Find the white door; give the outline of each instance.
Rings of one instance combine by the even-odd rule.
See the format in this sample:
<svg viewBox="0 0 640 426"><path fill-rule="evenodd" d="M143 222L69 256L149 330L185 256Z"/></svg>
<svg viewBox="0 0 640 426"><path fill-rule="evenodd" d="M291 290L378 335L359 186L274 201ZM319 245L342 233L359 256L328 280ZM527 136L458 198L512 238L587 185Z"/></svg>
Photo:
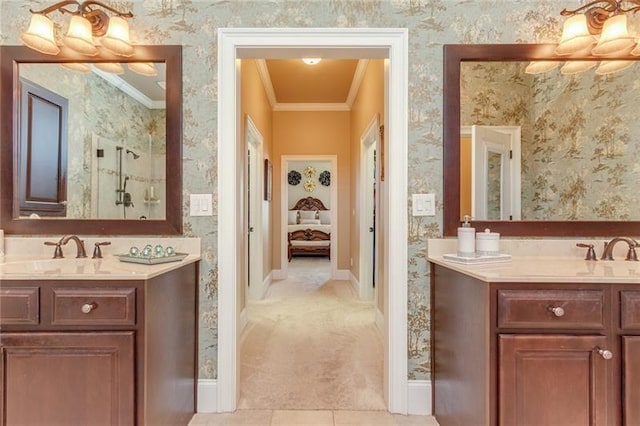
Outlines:
<svg viewBox="0 0 640 426"><path fill-rule="evenodd" d="M262 137L250 118L247 117L245 134L247 141L247 156L246 160L247 170L247 242L246 263L247 267L246 276L247 289L246 293L250 299L261 299L263 294L263 268L262 231L261 226L263 211L262 212L263 184L262 180L263 162L261 147Z"/></svg>
<svg viewBox="0 0 640 426"><path fill-rule="evenodd" d="M361 138L362 149L361 168L361 187L359 191L361 198L360 229L359 276L359 297L363 300L372 300L374 295L375 281L377 274L377 260L376 237L377 228L376 213L376 187L377 183L376 178L376 154L379 143L379 122L376 116Z"/></svg>
<svg viewBox="0 0 640 426"><path fill-rule="evenodd" d="M471 201L473 218L477 220L520 220L520 127L506 127L478 126L474 125L471 129L472 161L472 197Z"/></svg>

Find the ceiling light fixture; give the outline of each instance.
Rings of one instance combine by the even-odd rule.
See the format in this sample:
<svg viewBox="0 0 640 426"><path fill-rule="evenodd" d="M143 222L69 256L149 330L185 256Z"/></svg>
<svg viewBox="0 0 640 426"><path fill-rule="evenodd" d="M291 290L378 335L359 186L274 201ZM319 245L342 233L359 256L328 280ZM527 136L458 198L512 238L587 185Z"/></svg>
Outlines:
<svg viewBox="0 0 640 426"><path fill-rule="evenodd" d="M632 62L617 65L609 60L630 55L640 56L640 44L636 44L636 39L629 32L627 22L628 14L640 11L640 0L595 0L573 10L563 9L560 14L569 18L564 22L562 35L559 43L554 52L558 56L567 56L579 59L588 56L601 57L608 60L600 64L596 73L603 74L620 71L630 66ZM572 61L565 64L561 69L562 74L574 74L595 67L597 61ZM531 65L527 69L528 73L533 74L548 71L540 66L535 67Z"/></svg>
<svg viewBox="0 0 640 426"><path fill-rule="evenodd" d="M305 64L310 65L315 65L319 63L322 59L320 58L303 58L302 60Z"/></svg>
<svg viewBox="0 0 640 426"><path fill-rule="evenodd" d="M134 17L131 12L122 12L98 1L91 0L80 2L73 0L65 0L38 11L30 10L32 16L28 30L21 34L20 38L25 45L44 54L56 55L61 51L57 43L54 30L54 24L46 14L57 11L63 14L68 13L71 17L66 35L61 39L64 45L83 55L94 56L99 53L99 46L118 56L129 57L133 55L133 47L130 42L129 27L126 19ZM99 43L94 42L94 37L99 39ZM106 12L110 12L113 16L109 16Z"/></svg>

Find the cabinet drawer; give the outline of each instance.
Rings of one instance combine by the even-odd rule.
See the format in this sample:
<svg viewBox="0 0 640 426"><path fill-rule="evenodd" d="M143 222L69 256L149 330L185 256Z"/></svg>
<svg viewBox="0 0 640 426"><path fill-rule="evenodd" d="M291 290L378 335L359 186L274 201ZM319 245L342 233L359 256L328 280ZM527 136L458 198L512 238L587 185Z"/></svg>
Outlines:
<svg viewBox="0 0 640 426"><path fill-rule="evenodd" d="M620 291L621 314L621 328L626 329L640 329L640 291Z"/></svg>
<svg viewBox="0 0 640 426"><path fill-rule="evenodd" d="M497 317L498 327L503 328L579 329L604 329L604 293L600 290L498 290L498 313Z"/></svg>
<svg viewBox="0 0 640 426"><path fill-rule="evenodd" d="M34 325L39 323L39 291L38 287L4 287L0 289L0 325Z"/></svg>
<svg viewBox="0 0 640 426"><path fill-rule="evenodd" d="M53 288L53 301L52 324L57 325L134 325L136 317L135 306L135 288Z"/></svg>

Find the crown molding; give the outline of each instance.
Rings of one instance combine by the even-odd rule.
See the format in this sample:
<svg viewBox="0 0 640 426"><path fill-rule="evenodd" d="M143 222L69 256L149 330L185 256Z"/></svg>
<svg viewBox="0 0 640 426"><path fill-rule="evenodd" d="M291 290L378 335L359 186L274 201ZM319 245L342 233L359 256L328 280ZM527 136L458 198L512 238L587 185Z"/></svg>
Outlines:
<svg viewBox="0 0 640 426"><path fill-rule="evenodd" d="M350 111L357 95L369 62L369 59L360 59L357 65L346 101L343 103L278 103L265 59L256 59L257 69L266 94L273 111Z"/></svg>
<svg viewBox="0 0 640 426"><path fill-rule="evenodd" d="M352 81L350 89L347 97L346 104L351 108L356 97L358 93L368 65L369 61L368 59L359 59Z"/></svg>
<svg viewBox="0 0 640 426"><path fill-rule="evenodd" d="M265 93L272 108L275 108L277 101L271 79L265 59L256 59L256 63L259 75L263 85Z"/></svg>
<svg viewBox="0 0 640 426"><path fill-rule="evenodd" d="M136 88L117 75L115 74L105 72L91 65L91 71L111 84L115 87L139 102L149 109L166 109L166 101L155 101L151 99Z"/></svg>

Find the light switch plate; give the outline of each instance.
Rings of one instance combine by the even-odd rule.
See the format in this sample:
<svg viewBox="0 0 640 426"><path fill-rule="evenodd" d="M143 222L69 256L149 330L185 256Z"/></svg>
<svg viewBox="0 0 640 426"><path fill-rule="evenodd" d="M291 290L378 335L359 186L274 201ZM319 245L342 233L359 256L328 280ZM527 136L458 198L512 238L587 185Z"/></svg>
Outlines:
<svg viewBox="0 0 640 426"><path fill-rule="evenodd" d="M412 194L412 216L435 216L435 194L431 193L432 194Z"/></svg>
<svg viewBox="0 0 640 426"><path fill-rule="evenodd" d="M212 216L212 194L190 194L190 216Z"/></svg>

